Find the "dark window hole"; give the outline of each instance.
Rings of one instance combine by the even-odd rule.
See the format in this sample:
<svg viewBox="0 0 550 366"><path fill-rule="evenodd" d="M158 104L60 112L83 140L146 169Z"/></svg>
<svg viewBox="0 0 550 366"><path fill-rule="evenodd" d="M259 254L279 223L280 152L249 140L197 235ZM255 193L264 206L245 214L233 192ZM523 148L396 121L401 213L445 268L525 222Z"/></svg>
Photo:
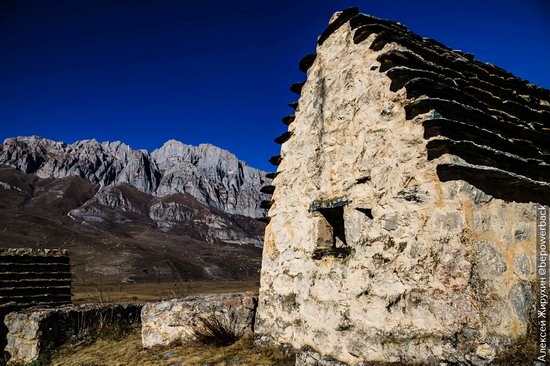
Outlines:
<svg viewBox="0 0 550 366"><path fill-rule="evenodd" d="M373 209L365 208L357 208L355 209L361 212L367 216L368 218L373 219L372 210Z"/></svg>
<svg viewBox="0 0 550 366"><path fill-rule="evenodd" d="M332 228L333 234L333 248L337 248L338 238L342 243L343 245L347 245L345 234L345 229L343 213L344 215L344 206L338 206L340 207L326 208L319 208L318 212L325 218Z"/></svg>

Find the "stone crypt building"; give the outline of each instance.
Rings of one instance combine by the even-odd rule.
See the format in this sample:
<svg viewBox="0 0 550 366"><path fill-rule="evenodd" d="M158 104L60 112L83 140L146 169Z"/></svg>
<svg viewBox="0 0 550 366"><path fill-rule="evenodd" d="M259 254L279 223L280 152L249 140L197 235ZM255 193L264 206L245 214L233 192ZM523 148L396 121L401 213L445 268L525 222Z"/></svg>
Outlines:
<svg viewBox="0 0 550 366"><path fill-rule="evenodd" d="M494 65L477 61L472 54L450 49L436 41L415 35L401 24L365 15L352 8L335 14L319 38L315 55L303 57L299 68L307 74L306 80L291 87L301 98L291 105L296 113L283 119L289 130L275 140L281 144L281 154L270 159L277 168L272 185L262 189L273 197L263 205L269 210L264 249L256 331L299 350L298 364L368 364L382 362L402 364L509 364L530 357L536 351L534 322L535 288L535 226L536 204L550 204L550 92L520 79Z"/></svg>

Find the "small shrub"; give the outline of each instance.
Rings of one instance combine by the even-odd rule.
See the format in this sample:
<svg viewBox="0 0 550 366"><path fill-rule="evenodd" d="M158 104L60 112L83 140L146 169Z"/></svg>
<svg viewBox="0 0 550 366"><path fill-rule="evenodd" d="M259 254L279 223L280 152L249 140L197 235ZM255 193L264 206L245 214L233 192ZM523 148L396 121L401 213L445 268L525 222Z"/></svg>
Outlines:
<svg viewBox="0 0 550 366"><path fill-rule="evenodd" d="M84 312L77 312L74 316L72 328L70 331L71 338L70 340L73 345L88 343L92 343L99 339L114 341L124 338L139 322L139 315L135 314L129 314L125 315L120 313L114 308L108 309L97 309L96 311Z"/></svg>
<svg viewBox="0 0 550 366"><path fill-rule="evenodd" d="M239 319L237 314L235 311L231 311L226 314L220 314L220 315L213 313L207 316L199 317L193 329L196 340L200 343L205 345L226 346L233 344L242 337L243 333L241 329L239 329Z"/></svg>

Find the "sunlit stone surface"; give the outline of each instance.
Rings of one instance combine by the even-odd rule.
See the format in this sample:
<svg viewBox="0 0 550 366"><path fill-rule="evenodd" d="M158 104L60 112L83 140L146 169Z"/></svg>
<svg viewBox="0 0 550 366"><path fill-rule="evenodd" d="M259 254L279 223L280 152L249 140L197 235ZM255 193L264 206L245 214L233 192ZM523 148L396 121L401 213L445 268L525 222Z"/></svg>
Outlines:
<svg viewBox="0 0 550 366"><path fill-rule="evenodd" d="M489 97L474 106L489 116L476 122L458 108L453 114L455 125L430 128L441 116L440 110L411 111L409 106L413 101L448 95L440 91L415 93L414 83L398 86L405 81L389 78L388 63L383 71L380 56L392 51L408 52L404 42L380 42L381 28L355 43L354 36L359 22L356 16L322 39L302 90L294 120L289 125L290 136L282 145L278 168L265 237L257 331L301 351L296 364L315 365L342 362L353 365L380 361L408 364L462 363L480 365L525 359L534 350L533 319L535 268L535 201L548 204L548 171L541 147L550 140L541 125L548 127L548 92L515 78L526 90L516 88L528 109L514 112L497 96ZM443 51L423 40L422 71L442 63L429 50L450 58L443 72L456 78L439 78L461 92L454 95L464 104L471 83L488 92L507 96L506 83L485 85L505 72L487 66L489 71L476 70L481 64L461 52ZM390 35L403 28L390 22ZM527 158L532 159L531 169L521 170ZM452 149L447 147L458 141L470 142ZM367 16L362 21L386 24ZM428 79L433 87L439 74ZM524 143L512 138L523 134ZM470 134L476 127L484 131Z"/></svg>

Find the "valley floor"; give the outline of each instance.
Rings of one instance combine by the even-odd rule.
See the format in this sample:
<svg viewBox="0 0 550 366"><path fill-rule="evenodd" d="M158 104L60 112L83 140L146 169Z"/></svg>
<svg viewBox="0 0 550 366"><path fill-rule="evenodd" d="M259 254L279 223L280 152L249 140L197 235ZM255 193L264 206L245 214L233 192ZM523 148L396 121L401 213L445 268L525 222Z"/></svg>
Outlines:
<svg viewBox="0 0 550 366"><path fill-rule="evenodd" d="M271 348L254 346L252 336L246 336L233 345L226 347L218 347L189 344L155 348L148 350L142 349L140 331L139 327L121 339L115 340L98 340L92 343L77 345L65 345L53 356L52 365L57 366L113 366L140 365L182 366L207 365L211 366L248 365L273 365L286 366L294 365L293 360L286 359L280 350Z"/></svg>
<svg viewBox="0 0 550 366"><path fill-rule="evenodd" d="M209 294L250 291L257 291L259 287L259 281L255 279L250 280L204 281L137 283L130 283L130 284L102 282L103 283L77 283L73 284L73 302L77 304L90 303L144 303L185 297L190 295L201 294Z"/></svg>

